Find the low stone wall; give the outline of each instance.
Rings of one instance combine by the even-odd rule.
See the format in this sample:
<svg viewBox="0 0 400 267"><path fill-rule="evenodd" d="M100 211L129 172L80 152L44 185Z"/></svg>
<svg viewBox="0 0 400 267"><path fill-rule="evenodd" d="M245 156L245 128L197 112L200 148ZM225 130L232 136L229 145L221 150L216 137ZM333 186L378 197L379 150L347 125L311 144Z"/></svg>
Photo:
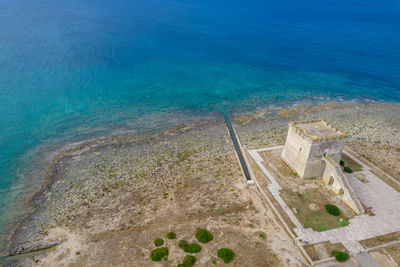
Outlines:
<svg viewBox="0 0 400 267"><path fill-rule="evenodd" d="M326 185L330 185L332 190L335 194L339 194L343 193L342 201L358 214L364 214L365 212L363 207L349 183L346 176L342 172L339 165L329 156L326 156L322 158L326 165L322 178L322 182Z"/></svg>

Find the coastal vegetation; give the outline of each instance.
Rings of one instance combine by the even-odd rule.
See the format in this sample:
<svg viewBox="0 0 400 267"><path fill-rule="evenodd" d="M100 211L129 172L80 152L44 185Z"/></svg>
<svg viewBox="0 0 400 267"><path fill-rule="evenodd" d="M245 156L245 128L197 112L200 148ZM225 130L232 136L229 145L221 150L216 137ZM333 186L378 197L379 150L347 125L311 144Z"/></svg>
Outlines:
<svg viewBox="0 0 400 267"><path fill-rule="evenodd" d="M340 214L340 210L336 205L332 204L326 204L325 207L326 211L331 215L335 216L339 216Z"/></svg>
<svg viewBox="0 0 400 267"><path fill-rule="evenodd" d="M189 243L185 240L179 240L177 244L184 252L189 253L198 253L202 250L201 246L195 243ZM168 247L161 247L163 248L158 248L151 251L150 255L151 261L156 261L167 260L169 252ZM207 243L213 240L213 236L210 231L203 228L197 228L195 234L197 240L203 243ZM230 249L226 248L222 248L217 251L217 257L221 259L224 263L228 263L232 261L235 257L235 253ZM196 257L192 255L186 255L183 260L184 261L176 266L189 267L194 265L196 261ZM161 238L157 238L154 242L154 246L160 246L164 244L164 242ZM216 264L216 260L212 260L212 264ZM266 235L262 232L264 240ZM174 233L173 240L176 236ZM171 232L166 235L168 236Z"/></svg>
<svg viewBox="0 0 400 267"><path fill-rule="evenodd" d="M201 246L195 243L189 243L185 240L179 240L177 244L184 252L189 253L198 253L202 250ZM150 257L152 261L161 261L162 259L166 260L169 253L168 247L161 247L163 248L158 248L151 251ZM205 243L210 242L213 238L212 234L208 230L201 228L197 228L195 235L197 239L201 240ZM178 264L178 266L190 267L194 265L196 261L195 257L191 255L186 255L182 263ZM232 255L234 255L232 251L226 251L226 249L222 249L217 253L225 260L223 261L227 263L233 259ZM154 245L158 247L164 244L164 240L160 238L156 238L154 241ZM167 232L167 238L172 240L176 238L176 234L172 232Z"/></svg>
<svg viewBox="0 0 400 267"><path fill-rule="evenodd" d="M347 261L350 255L348 253L340 251L334 250L332 252L333 257L334 256L336 260L340 262L344 262Z"/></svg>
<svg viewBox="0 0 400 267"><path fill-rule="evenodd" d="M206 243L213 240L213 235L207 230L202 228L198 228L196 232L196 238L199 242L204 243Z"/></svg>
<svg viewBox="0 0 400 267"><path fill-rule="evenodd" d="M160 248L159 248L152 250L150 256L152 261L156 261L167 260L167 258L169 254L169 249L166 247L162 247Z"/></svg>
<svg viewBox="0 0 400 267"><path fill-rule="evenodd" d="M182 266L183 265L185 267L190 267L194 265L196 261L196 257L191 255L186 255L183 260Z"/></svg>
<svg viewBox="0 0 400 267"><path fill-rule="evenodd" d="M176 234L173 232L168 232L166 236L168 239L175 239L176 238Z"/></svg>
<svg viewBox="0 0 400 267"><path fill-rule="evenodd" d="M156 238L154 241L154 245L158 247L164 244L164 240L160 238Z"/></svg>
<svg viewBox="0 0 400 267"><path fill-rule="evenodd" d="M225 264L226 262L226 264L230 262L234 259L235 255L233 251L227 248L222 248L217 251L217 256L221 259L222 259Z"/></svg>
<svg viewBox="0 0 400 267"><path fill-rule="evenodd" d="M346 166L344 166L343 170L348 173L353 173L353 171L350 167Z"/></svg>
<svg viewBox="0 0 400 267"><path fill-rule="evenodd" d="M201 246L195 243L190 243L192 244L188 244L184 246L183 247L184 252L191 253L197 253L201 251Z"/></svg>
<svg viewBox="0 0 400 267"><path fill-rule="evenodd" d="M259 237L260 238L265 240L267 238L266 233L260 231L260 232L257 233Z"/></svg>

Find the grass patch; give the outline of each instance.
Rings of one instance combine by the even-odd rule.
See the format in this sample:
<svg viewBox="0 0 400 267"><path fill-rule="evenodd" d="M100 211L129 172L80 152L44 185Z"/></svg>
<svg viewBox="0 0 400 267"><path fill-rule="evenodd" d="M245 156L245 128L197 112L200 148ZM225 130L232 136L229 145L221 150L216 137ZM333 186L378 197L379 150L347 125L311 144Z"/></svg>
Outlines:
<svg viewBox="0 0 400 267"><path fill-rule="evenodd" d="M162 260L163 259L167 259L169 252L168 247L163 247L159 248L152 250L150 256L152 261L153 261L157 262Z"/></svg>
<svg viewBox="0 0 400 267"><path fill-rule="evenodd" d="M340 166L346 166L352 169L354 173L362 170L362 165L359 164L351 158L344 154L342 154L341 162L342 161L343 161L343 165Z"/></svg>
<svg viewBox="0 0 400 267"><path fill-rule="evenodd" d="M347 226L349 223L348 219L342 215L338 216L333 216L328 213L324 210L324 205L327 204L328 200L322 193L317 190L312 190L299 194L287 189L281 190L281 195L284 200L291 210L296 209L297 213L295 215L298 219L301 224L306 228L311 228L314 230L319 232L336 228L341 227ZM309 208L309 205L312 203L317 204L320 209L315 211Z"/></svg>
<svg viewBox="0 0 400 267"><path fill-rule="evenodd" d="M168 232L166 236L168 239L175 239L176 238L176 234L173 232Z"/></svg>
<svg viewBox="0 0 400 267"><path fill-rule="evenodd" d="M154 241L154 245L157 247L162 246L164 244L164 240L160 238L156 238Z"/></svg>
<svg viewBox="0 0 400 267"><path fill-rule="evenodd" d="M341 214L340 209L336 206L332 204L326 204L325 207L326 211L330 214L334 216L339 216Z"/></svg>
<svg viewBox="0 0 400 267"><path fill-rule="evenodd" d="M201 251L201 246L195 243L190 243L192 244L189 244L183 247L184 252L191 253L197 253Z"/></svg>
<svg viewBox="0 0 400 267"><path fill-rule="evenodd" d="M195 235L197 240L202 243L206 243L213 240L213 236L208 230L201 228L197 228L196 234Z"/></svg>
<svg viewBox="0 0 400 267"><path fill-rule="evenodd" d="M344 262L348 259L350 255L348 253L340 251L334 250L333 249L332 254L335 258L336 260L340 262Z"/></svg>
<svg viewBox="0 0 400 267"><path fill-rule="evenodd" d="M217 256L225 262L223 263L227 263L226 264L232 261L233 260L235 255L233 251L227 248L222 248L217 251Z"/></svg>

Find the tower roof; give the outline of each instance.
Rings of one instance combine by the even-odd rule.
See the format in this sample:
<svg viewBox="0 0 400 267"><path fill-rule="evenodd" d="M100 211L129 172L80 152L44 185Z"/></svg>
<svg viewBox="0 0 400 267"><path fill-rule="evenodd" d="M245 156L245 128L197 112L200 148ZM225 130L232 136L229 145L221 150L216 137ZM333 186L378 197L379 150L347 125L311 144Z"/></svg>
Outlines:
<svg viewBox="0 0 400 267"><path fill-rule="evenodd" d="M341 131L336 128L331 124L322 119L314 119L310 120L306 120L293 122L289 123L289 125L293 126L294 130L299 134L308 139L312 141L320 141L330 139L344 138L348 136L347 134Z"/></svg>

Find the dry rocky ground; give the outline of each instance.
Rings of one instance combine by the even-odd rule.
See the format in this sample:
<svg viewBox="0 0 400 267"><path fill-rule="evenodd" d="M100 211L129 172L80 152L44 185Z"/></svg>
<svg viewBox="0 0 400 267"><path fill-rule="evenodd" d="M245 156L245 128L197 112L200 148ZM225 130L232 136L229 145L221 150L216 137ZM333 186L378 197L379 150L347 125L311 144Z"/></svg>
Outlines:
<svg viewBox="0 0 400 267"><path fill-rule="evenodd" d="M198 266L226 266L215 254L218 249L224 247L232 249L236 255L230 266L303 266L305 261L294 243L276 220L273 213L262 198L252 189L246 188L228 131L222 121L204 121L181 126L142 137L114 137L81 144L64 151L56 157L49 171L51 182L35 200L38 209L29 217L15 235L10 251L14 253L36 250L54 244L58 244L53 251L37 254L33 257L26 257L9 264L19 266L175 266L187 255L177 246L180 239L195 242L194 233L198 227L207 228L214 236L214 240L202 245L202 252L195 254ZM149 256L154 247L153 240L158 237L163 238L169 248L168 260L158 263L152 262ZM170 241L164 237L168 231L176 232L177 238Z"/></svg>
<svg viewBox="0 0 400 267"><path fill-rule="evenodd" d="M26 257L9 265L22 266L177 266L186 254L177 245L179 239L195 242L194 234L197 227L207 228L214 236L214 240L202 246L201 253L195 254L198 266L226 266L216 256L216 251L222 247L228 247L236 253L235 259L228 266L304 266L305 262L297 247L284 230L263 198L255 191L246 187L227 129L222 121L202 121L139 137L114 137L92 141L69 148L58 155L49 169L49 184L33 201L38 208L22 225L14 236L10 252L14 253L35 250L54 244L58 244L53 250ZM283 144L286 136L288 122L302 119L323 117L351 135L347 146L400 181L400 144L399 105L332 104L320 106L303 106L286 110L270 110L236 117L231 120L245 148ZM149 259L150 251L155 248L153 242L156 237L163 237L169 249L168 259L156 264ZM178 239L168 240L164 237L169 230L175 232Z"/></svg>

